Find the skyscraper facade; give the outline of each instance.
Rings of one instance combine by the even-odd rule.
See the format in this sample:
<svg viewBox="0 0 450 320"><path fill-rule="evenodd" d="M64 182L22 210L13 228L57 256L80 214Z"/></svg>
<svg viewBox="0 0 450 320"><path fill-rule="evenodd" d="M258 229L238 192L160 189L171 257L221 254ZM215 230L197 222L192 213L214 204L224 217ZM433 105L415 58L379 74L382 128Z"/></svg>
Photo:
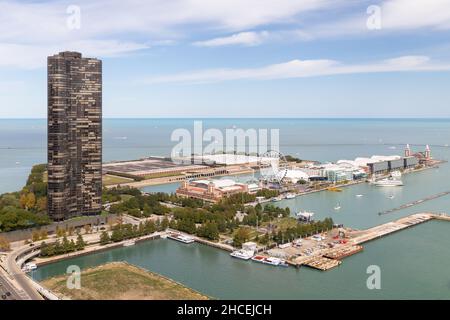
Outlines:
<svg viewBox="0 0 450 320"><path fill-rule="evenodd" d="M102 203L102 64L101 59L83 58L81 54L76 52L62 52L58 54L48 57L48 215L55 220L62 220L81 215L94 215L101 213Z"/></svg>

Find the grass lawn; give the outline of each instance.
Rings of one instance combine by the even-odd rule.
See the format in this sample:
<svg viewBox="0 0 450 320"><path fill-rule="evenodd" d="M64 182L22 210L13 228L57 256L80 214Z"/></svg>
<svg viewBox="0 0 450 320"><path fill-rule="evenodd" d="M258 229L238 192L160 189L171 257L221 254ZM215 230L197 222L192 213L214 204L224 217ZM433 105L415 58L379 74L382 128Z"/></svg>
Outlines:
<svg viewBox="0 0 450 320"><path fill-rule="evenodd" d="M277 218L271 222L272 225L276 225L278 230L282 230L283 231L289 228L292 228L297 226L298 225L298 221L295 218L291 217L284 217L282 218ZM265 227L270 223L268 222L263 223L264 228Z"/></svg>
<svg viewBox="0 0 450 320"><path fill-rule="evenodd" d="M130 178L127 178L108 174L103 176L103 184L106 185L113 185L117 184L133 182L134 180Z"/></svg>
<svg viewBox="0 0 450 320"><path fill-rule="evenodd" d="M63 275L43 281L42 284L59 296L76 300L206 300L208 297L197 292L163 276L153 273L123 262L115 262L92 268L87 269L81 272L81 289L68 289L66 283L68 275Z"/></svg>

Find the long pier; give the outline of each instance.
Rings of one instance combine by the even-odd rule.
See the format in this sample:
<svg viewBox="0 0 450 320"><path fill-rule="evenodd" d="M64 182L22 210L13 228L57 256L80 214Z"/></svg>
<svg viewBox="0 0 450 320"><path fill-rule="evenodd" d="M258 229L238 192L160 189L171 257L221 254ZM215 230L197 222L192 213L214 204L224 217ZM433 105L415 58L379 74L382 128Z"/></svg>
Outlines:
<svg viewBox="0 0 450 320"><path fill-rule="evenodd" d="M417 200L414 201L400 206L395 208L380 212L379 211L379 215L383 215L391 213L408 208L418 205L427 201L433 200L447 195L450 195L450 191L446 191L433 195L429 196L425 198Z"/></svg>
<svg viewBox="0 0 450 320"><path fill-rule="evenodd" d="M450 215L444 214L422 213L418 213L390 222L364 230L356 231L357 235L352 236L346 245L328 249L321 250L310 256L297 257L294 261L287 261L292 265L298 267L303 265L306 266L323 271L331 269L340 265L342 259L362 251L363 249L362 244L389 235L398 231L403 230L434 219L441 220L450 221Z"/></svg>

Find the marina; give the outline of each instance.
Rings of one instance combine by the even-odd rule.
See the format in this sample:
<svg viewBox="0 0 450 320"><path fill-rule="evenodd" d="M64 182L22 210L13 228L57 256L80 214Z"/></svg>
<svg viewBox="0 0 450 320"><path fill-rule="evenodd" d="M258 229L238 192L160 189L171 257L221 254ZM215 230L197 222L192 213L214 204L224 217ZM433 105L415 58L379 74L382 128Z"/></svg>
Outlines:
<svg viewBox="0 0 450 320"><path fill-rule="evenodd" d="M432 223L400 233L393 232L382 241L364 242L364 253L353 256L340 267L325 273L317 273L307 268L285 270L278 268L252 268L253 264L239 259L230 259L230 254L213 248L196 244L185 246L182 242L158 240L154 242L141 242L135 246L111 249L103 252L96 252L76 258L79 264L100 263L108 259L130 260L134 263L165 274L215 297L232 298L243 296L267 298L327 298L340 297L345 299L354 297L377 298L373 293L358 287L357 283L364 283L366 276L361 267L370 264L375 259L382 268L390 271L385 277L390 280L382 285L387 298L413 298L422 297L416 293L424 288L417 283L426 281L430 289L426 296L442 298L449 292L441 286L444 274L440 268L429 264L430 259L439 255L444 262L448 260L442 242L450 241L446 236L447 225L436 222ZM317 220L330 215L337 222L353 228L369 229L377 225L387 223L391 215L379 216L379 210L425 198L427 193L439 193L446 188L445 184L448 179L447 165L415 175L405 175L405 186L401 188L374 188L364 183L347 188L338 193L317 193L280 201L276 205L291 207L291 212L302 210L315 212ZM378 138L388 141L397 131L390 130L391 125L379 122L376 135L365 135L370 141L359 144L357 139L341 141L355 143L348 147L344 144L331 145L326 148L316 148L298 141L292 142L292 147L284 146L284 150L292 154L299 148L303 148L301 154L313 159L339 159L342 154L382 154L389 144L377 144ZM405 130L394 138L405 142L413 134L410 125L414 124L414 132L419 127L421 131L428 132L426 128L439 128L443 138L448 135L442 122L392 122ZM439 212L448 207L448 197L440 197L422 204L417 210L431 212ZM51 272L63 272L69 260L62 259L54 264L42 266L33 272L37 278ZM443 139L443 143L434 142L431 146L436 149L435 156L446 160L449 155ZM107 144L106 156L115 160L124 150L113 150ZM418 282L410 282L404 275L404 268L397 268L397 265L408 265L411 274ZM396 212L393 219L413 213L414 207L408 207ZM196 277L199 269L209 279L214 279L221 287L215 283L203 284L203 277ZM359 122L342 120L343 126L332 125L333 130L345 130L345 126ZM129 152L135 154L134 159L139 157L142 149L130 147ZM432 138L427 132L425 137L418 140L418 147ZM343 208L339 214L334 214L333 208L338 201ZM340 143L338 138L328 132L331 143ZM264 291L268 287L283 287L287 290ZM150 190L173 192L173 189L162 187ZM292 287L292 283L301 280L303 285ZM275 282L267 272L278 274ZM430 268L430 275L422 273L423 268ZM251 286L242 288L241 283L252 282ZM132 134L128 134L130 143L136 139ZM373 124L363 121L364 129ZM323 133L328 130L318 123ZM187 271L191 274L190 278L183 276ZM297 129L299 121L292 121ZM17 156L26 166L28 162ZM23 176L27 175L29 171L26 167ZM422 238L431 239L432 245ZM444 216L433 220L448 219ZM27 160L37 164L39 160ZM232 286L239 287L239 291L234 290ZM135 257L131 252L140 252ZM146 256L145 261L137 257ZM181 269L178 261L183 261ZM314 133L316 128L309 127ZM358 198L357 193L365 196ZM399 143L398 150L403 145ZM175 254L177 259L171 259ZM144 249L149 251L148 256Z"/></svg>

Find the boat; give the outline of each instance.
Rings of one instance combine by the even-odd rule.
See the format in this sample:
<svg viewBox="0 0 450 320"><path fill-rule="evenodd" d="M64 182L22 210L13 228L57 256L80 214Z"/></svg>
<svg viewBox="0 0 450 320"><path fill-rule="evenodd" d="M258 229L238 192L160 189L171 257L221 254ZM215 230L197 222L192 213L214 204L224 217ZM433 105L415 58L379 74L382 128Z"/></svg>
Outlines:
<svg viewBox="0 0 450 320"><path fill-rule="evenodd" d="M292 193L287 193L286 195L286 199L294 199L296 196L296 194Z"/></svg>
<svg viewBox="0 0 450 320"><path fill-rule="evenodd" d="M30 272L37 269L37 265L34 263L26 263L22 270L25 272Z"/></svg>
<svg viewBox="0 0 450 320"><path fill-rule="evenodd" d="M230 253L230 256L236 258L246 260L248 260L253 257L254 253L254 251L246 250L244 250L240 249L242 250L237 250Z"/></svg>
<svg viewBox="0 0 450 320"><path fill-rule="evenodd" d="M390 199L394 199L394 195L389 195L388 198Z"/></svg>
<svg viewBox="0 0 450 320"><path fill-rule="evenodd" d="M385 178L374 182L374 185L377 186L382 187L386 187L403 186L403 181L402 183L401 177L402 175L400 171L394 171L392 172L391 172L388 178Z"/></svg>
<svg viewBox="0 0 450 320"><path fill-rule="evenodd" d="M273 202L277 202L282 200L282 198L278 197L274 197L270 200Z"/></svg>
<svg viewBox="0 0 450 320"><path fill-rule="evenodd" d="M403 186L403 182L400 180L389 177L375 182L374 185L378 187L392 187Z"/></svg>
<svg viewBox="0 0 450 320"><path fill-rule="evenodd" d="M361 194L357 194L356 197L363 197L363 195Z"/></svg>
<svg viewBox="0 0 450 320"><path fill-rule="evenodd" d="M253 257L250 259L256 262L257 262L274 266L278 266L283 263L284 265L285 261L283 260L278 258L272 257L267 257L259 255L257 255Z"/></svg>
<svg viewBox="0 0 450 320"><path fill-rule="evenodd" d="M135 241L133 240L129 240L123 243L124 248L125 247L131 246L135 245Z"/></svg>
<svg viewBox="0 0 450 320"><path fill-rule="evenodd" d="M174 233L172 233L168 235L167 238L178 241L183 243L188 244L195 242L195 239L192 237L180 234Z"/></svg>
<svg viewBox="0 0 450 320"><path fill-rule="evenodd" d="M341 209L341 207L339 203L336 203L338 204L334 207L334 211L335 209L336 211Z"/></svg>

